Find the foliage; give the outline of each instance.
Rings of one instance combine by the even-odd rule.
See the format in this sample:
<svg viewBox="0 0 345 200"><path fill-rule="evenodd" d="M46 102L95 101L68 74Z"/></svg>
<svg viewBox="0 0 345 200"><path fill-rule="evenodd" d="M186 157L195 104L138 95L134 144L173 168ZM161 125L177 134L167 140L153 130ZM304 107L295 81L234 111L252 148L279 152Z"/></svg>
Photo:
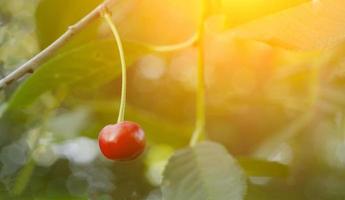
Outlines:
<svg viewBox="0 0 345 200"><path fill-rule="evenodd" d="M126 118L140 123L147 135L149 146L145 154L135 161L121 163L108 161L99 154L96 138L101 127L116 120L120 87L120 68L115 44L106 25L99 18L74 38L52 58L40 66L37 71L6 88L0 106L0 199L157 199L208 199L212 200L229 199L344 199L344 122L344 43L344 2L340 0L326 1L287 0L273 1L241 1L229 0L209 1L204 34L206 95L206 123L207 141L186 148L193 130L194 116L197 46L192 46L170 52L155 52L150 46L172 44L186 40L195 33L200 21L200 1L168 0L120 0L111 8L113 20L119 28L123 40L128 66L128 102ZM101 1L95 0L81 1L55 0L27 1L26 5L36 5L36 13L28 8L29 18L21 12L24 1L6 0L0 3L0 66L4 65L7 70L57 39L67 28L94 8ZM32 35L33 24L35 19L37 40L37 45ZM13 41L9 39L11 34L18 34ZM29 34L28 39L22 34Z"/></svg>
<svg viewBox="0 0 345 200"><path fill-rule="evenodd" d="M163 198L168 200L181 199L220 199L218 200L232 199L236 200L243 199L246 188L246 177L236 162L227 152L223 147L215 143L209 142L205 142L189 148L176 152L170 159L166 167L162 184L162 188Z"/></svg>

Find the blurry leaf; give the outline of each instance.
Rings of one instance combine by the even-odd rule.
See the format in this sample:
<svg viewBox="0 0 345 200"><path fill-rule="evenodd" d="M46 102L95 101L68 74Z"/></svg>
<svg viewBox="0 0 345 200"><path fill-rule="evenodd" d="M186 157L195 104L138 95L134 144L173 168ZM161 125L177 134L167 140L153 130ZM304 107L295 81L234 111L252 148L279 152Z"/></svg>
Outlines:
<svg viewBox="0 0 345 200"><path fill-rule="evenodd" d="M163 200L161 191L158 189L156 190L151 191L145 200Z"/></svg>
<svg viewBox="0 0 345 200"><path fill-rule="evenodd" d="M150 147L147 152L145 158L145 162L147 166L146 178L150 181L150 183L155 186L159 186L161 184L163 176L163 172L168 160L172 155L174 153L174 149L171 146L158 144L159 145L150 145Z"/></svg>
<svg viewBox="0 0 345 200"><path fill-rule="evenodd" d="M43 49L54 41L67 30L68 26L72 25L87 14L103 1L101 0L46 0L41 0L37 8L36 13L36 29L39 43L41 48ZM74 40L78 40L87 41L86 38L89 38L97 33L97 23L94 23L80 34L75 36Z"/></svg>
<svg viewBox="0 0 345 200"><path fill-rule="evenodd" d="M14 196L17 196L22 194L31 178L35 165L34 161L31 159L30 159L19 172L16 178L16 180L11 192Z"/></svg>
<svg viewBox="0 0 345 200"><path fill-rule="evenodd" d="M192 126L188 124L175 123L161 117L151 112L148 112L132 105L127 104L125 118L129 120L134 121L140 124L144 130L146 134L149 141L158 144L168 144L174 147L181 147L187 145L191 134L193 130ZM97 118L99 121L99 115L105 115L110 116L112 121L107 122L103 120L99 127L97 127L97 130L100 130L104 123L110 123L113 121L114 113L117 113L119 108L119 102L114 99L109 99L105 100L77 100L71 103L76 106L82 104L92 108L95 113L96 111ZM94 137L95 131L88 127L88 131L91 131L90 136Z"/></svg>
<svg viewBox="0 0 345 200"><path fill-rule="evenodd" d="M83 107L77 107L76 109L72 110L69 112L60 114L50 118L47 123L47 130L51 131L51 132L55 133L55 136L54 136L56 140L67 140L65 139L76 137L80 130L86 126L86 124L90 123L89 118L89 111L87 108Z"/></svg>
<svg viewBox="0 0 345 200"><path fill-rule="evenodd" d="M35 197L35 200L48 200L46 199L53 200L87 200L90 198L86 197L79 197L71 196L60 194L61 195L56 195L52 196L52 195L41 196L41 195L37 197Z"/></svg>
<svg viewBox="0 0 345 200"><path fill-rule="evenodd" d="M268 159L271 155L273 153L285 142L292 138L303 130L308 124L312 119L314 112L313 110L310 110L300 116L289 123L278 133L272 137L270 138L265 142L256 150L255 155L256 157L264 159Z"/></svg>
<svg viewBox="0 0 345 200"><path fill-rule="evenodd" d="M212 142L205 142L196 145L195 147L190 147L179 151L174 154L169 161L164 173L162 188L163 198L166 200L228 200L239 200L244 199L246 188L246 178L243 172L236 162L222 145Z"/></svg>
<svg viewBox="0 0 345 200"><path fill-rule="evenodd" d="M260 17L267 15L289 8L310 0L252 0L240 0L242 1L236 0L220 0L221 4L221 8L224 13L227 16L228 24L232 27L236 25L241 24Z"/></svg>
<svg viewBox="0 0 345 200"><path fill-rule="evenodd" d="M128 4L134 3L134 4L126 16L118 16L119 9L113 10L114 19L119 22L118 25L120 31L125 38L130 41L135 41L157 45L163 45L180 43L181 41L185 41L190 38L195 34L200 18L200 11L201 5L199 0L131 0L129 1L122 1ZM123 6L122 9L126 9Z"/></svg>
<svg viewBox="0 0 345 200"><path fill-rule="evenodd" d="M264 177L284 177L288 176L288 166L281 163L276 162L272 161L263 160L251 158L247 158L241 157L242 158L238 158L238 162L245 172L246 172L247 176Z"/></svg>
<svg viewBox="0 0 345 200"><path fill-rule="evenodd" d="M340 88L330 87L332 86L328 86L319 89L320 97L326 100L326 102L333 106L337 108L337 109L334 110L334 112L342 110L341 109L341 107L337 107L337 105L339 105L343 106L345 103L345 95L343 92L343 88L339 87Z"/></svg>
<svg viewBox="0 0 345 200"><path fill-rule="evenodd" d="M335 48L326 52L323 52L322 56L319 56L318 64L321 66L322 70L322 74L320 78L321 80L322 86L324 86L328 87L327 84L336 84L340 86L344 86L345 68L345 58L344 60L345 52L345 44L344 42L340 44Z"/></svg>
<svg viewBox="0 0 345 200"><path fill-rule="evenodd" d="M300 191L293 186L284 184L280 185L276 184L275 186L274 184L262 185L248 184L248 187L247 194L245 199L248 200L305 200L306 198L302 191Z"/></svg>
<svg viewBox="0 0 345 200"><path fill-rule="evenodd" d="M180 124L174 123L159 116L152 113L146 112L138 108L132 107L127 107L127 115L129 120L135 121L141 124L145 130L148 136L148 138L156 143L163 143L171 145L177 147L185 146L188 142L192 132L192 127L185 124Z"/></svg>
<svg viewBox="0 0 345 200"><path fill-rule="evenodd" d="M232 30L229 30L228 34L235 37L252 39L266 42L274 45L303 50L323 49L332 47L345 40L345 1L341 0L324 0L317 3L310 1L301 5L285 10L276 14L265 17L249 23Z"/></svg>

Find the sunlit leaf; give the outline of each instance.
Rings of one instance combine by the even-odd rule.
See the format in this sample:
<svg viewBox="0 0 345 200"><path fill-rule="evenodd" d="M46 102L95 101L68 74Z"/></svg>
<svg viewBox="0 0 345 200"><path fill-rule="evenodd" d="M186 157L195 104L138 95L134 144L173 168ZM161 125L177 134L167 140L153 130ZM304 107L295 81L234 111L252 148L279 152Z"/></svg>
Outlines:
<svg viewBox="0 0 345 200"><path fill-rule="evenodd" d="M287 9L291 7L296 6L302 3L309 1L310 0L220 0L221 4L221 8L224 13L227 17L227 24L232 27L241 24L245 23L249 21L254 20L263 16L278 12L282 10Z"/></svg>
<svg viewBox="0 0 345 200"><path fill-rule="evenodd" d="M283 143L288 141L302 131L310 122L313 116L314 112L312 110L307 112L306 112L289 123L284 127L277 134L270 138L266 141L260 146L256 149L255 156L259 158L266 159L270 157L272 153L273 153L279 149Z"/></svg>
<svg viewBox="0 0 345 200"><path fill-rule="evenodd" d="M213 142L205 142L199 144L194 147L190 147L176 152L169 161L164 173L162 187L163 198L166 200L228 200L243 200L246 189L246 178L242 170L223 146Z"/></svg>
<svg viewBox="0 0 345 200"><path fill-rule="evenodd" d="M345 1L341 0L327 0L314 3L311 1L303 4L257 20L244 25L225 33L235 37L252 39L266 42L275 45L284 46L282 47L305 50L323 49L332 47L341 42L345 39Z"/></svg>
<svg viewBox="0 0 345 200"><path fill-rule="evenodd" d="M125 1L129 6L122 6L122 10L131 6L130 11L126 16L118 16L119 9L113 10L115 21L119 21L118 25L119 29L123 34L126 39L159 45L179 43L186 40L194 35L197 29L200 17L200 11L201 5L199 0L191 0L187 1L183 0L133 0L129 1Z"/></svg>

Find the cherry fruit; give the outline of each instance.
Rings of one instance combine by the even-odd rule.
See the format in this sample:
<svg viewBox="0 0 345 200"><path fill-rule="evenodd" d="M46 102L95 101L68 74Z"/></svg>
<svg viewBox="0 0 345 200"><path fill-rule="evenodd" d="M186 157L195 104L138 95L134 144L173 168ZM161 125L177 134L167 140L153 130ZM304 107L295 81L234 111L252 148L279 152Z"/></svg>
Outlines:
<svg viewBox="0 0 345 200"><path fill-rule="evenodd" d="M133 122L127 121L123 121L116 124L107 125L100 131L98 141L99 139L99 144L101 152L109 159L114 160L130 160L134 159L140 155L144 151L145 147L145 136L144 132L139 125Z"/></svg>

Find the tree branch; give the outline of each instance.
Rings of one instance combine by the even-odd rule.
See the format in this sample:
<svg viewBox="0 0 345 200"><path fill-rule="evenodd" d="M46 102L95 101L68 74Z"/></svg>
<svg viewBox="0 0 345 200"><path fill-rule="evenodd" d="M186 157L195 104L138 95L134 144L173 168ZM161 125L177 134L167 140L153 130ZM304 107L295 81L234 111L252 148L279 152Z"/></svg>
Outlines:
<svg viewBox="0 0 345 200"><path fill-rule="evenodd" d="M96 19L101 16L101 12L109 6L116 2L116 0L106 0L98 6L88 14L73 25L69 26L67 31L51 44L39 53L26 62L15 70L0 80L0 89L8 85L12 82L22 77L28 73L33 73L39 66L50 58L62 47L69 41L73 38L73 36L80 32L87 26Z"/></svg>

